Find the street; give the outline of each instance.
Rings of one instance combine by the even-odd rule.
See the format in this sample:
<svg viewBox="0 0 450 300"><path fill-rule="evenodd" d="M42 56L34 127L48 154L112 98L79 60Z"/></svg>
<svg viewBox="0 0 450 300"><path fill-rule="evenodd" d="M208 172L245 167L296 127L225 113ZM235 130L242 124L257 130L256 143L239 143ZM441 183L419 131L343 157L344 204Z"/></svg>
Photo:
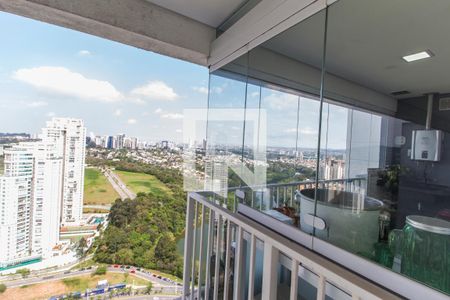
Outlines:
<svg viewBox="0 0 450 300"><path fill-rule="evenodd" d="M89 269L91 270L69 271L55 273L48 275L42 275L38 277L24 278L17 279L6 281L0 281L4 284L9 288L19 287L21 286L42 283L59 280L66 278L74 277L82 275L90 274L96 269ZM153 290L157 292L169 294L175 294L181 291L182 287L175 284L158 278L151 273L147 271L139 271L135 270L134 276L147 280L151 281L153 284ZM107 270L108 272L121 273L125 273L131 271L129 270L120 268L108 267ZM149 298L139 298L142 299L151 299Z"/></svg>
<svg viewBox="0 0 450 300"><path fill-rule="evenodd" d="M104 170L104 174L113 187L117 192L121 198L122 200L127 198L132 199L136 198L136 194L134 193L129 189L127 187L123 181L111 170L107 168Z"/></svg>

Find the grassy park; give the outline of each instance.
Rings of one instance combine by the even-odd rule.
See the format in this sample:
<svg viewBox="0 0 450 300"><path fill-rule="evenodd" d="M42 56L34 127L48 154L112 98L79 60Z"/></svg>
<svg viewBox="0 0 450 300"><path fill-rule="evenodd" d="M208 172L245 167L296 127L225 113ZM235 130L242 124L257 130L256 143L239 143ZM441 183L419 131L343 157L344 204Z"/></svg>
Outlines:
<svg viewBox="0 0 450 300"><path fill-rule="evenodd" d="M151 193L155 195L169 195L173 192L162 182L155 177L155 176L143 173L137 173L133 172L121 171L114 171L130 190L137 194L141 192L146 193Z"/></svg>
<svg viewBox="0 0 450 300"><path fill-rule="evenodd" d="M114 202L119 196L107 179L101 172L99 169L93 168L86 168L85 171L84 199L84 205L99 205L110 204Z"/></svg>
<svg viewBox="0 0 450 300"><path fill-rule="evenodd" d="M131 274L109 272L104 275L99 275L93 276L90 274L62 279L53 281L14 288L7 289L0 297L2 299L15 299L28 300L47 299L52 296L57 295L66 294L70 292L83 291L88 288L91 289L96 287L98 281L107 279L109 284L115 284L124 282L128 284L134 284L138 286L147 286L148 281L135 276Z"/></svg>

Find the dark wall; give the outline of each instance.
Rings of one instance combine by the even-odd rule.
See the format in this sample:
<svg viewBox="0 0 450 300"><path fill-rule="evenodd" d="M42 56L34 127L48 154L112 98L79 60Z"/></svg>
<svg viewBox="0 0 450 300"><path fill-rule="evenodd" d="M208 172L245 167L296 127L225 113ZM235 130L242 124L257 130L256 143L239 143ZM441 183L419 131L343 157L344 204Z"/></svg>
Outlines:
<svg viewBox="0 0 450 300"><path fill-rule="evenodd" d="M425 126L426 121L427 109L427 96L418 97L403 99L398 100L398 104L396 118L404 120L413 122ZM439 110L439 97L449 97L450 94L440 94L435 97L433 105L432 121L431 126L435 129L439 129L450 133L450 110L442 111Z"/></svg>

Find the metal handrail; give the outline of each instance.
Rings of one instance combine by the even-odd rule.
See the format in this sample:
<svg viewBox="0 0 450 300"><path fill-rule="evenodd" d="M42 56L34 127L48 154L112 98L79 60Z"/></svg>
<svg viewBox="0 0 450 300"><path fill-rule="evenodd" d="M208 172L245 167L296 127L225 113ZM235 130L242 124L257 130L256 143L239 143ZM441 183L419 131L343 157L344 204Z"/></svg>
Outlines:
<svg viewBox="0 0 450 300"><path fill-rule="evenodd" d="M400 299L396 295L382 288L290 240L262 225L242 215L232 212L210 200L198 193L189 193L186 223L184 289L184 299L203 299L201 293L205 292L204 299L209 299L211 291L213 299L218 299L218 288L219 268L204 267L204 260L208 264L212 256L212 242L214 241L217 251L215 258L224 257L225 263L224 294L233 295L233 299L241 299L242 267L244 263L243 250L244 233L248 235L251 247L249 254L250 264L249 274L254 274L255 247L255 241L260 239L264 244L264 261L262 300L273 299L277 292L277 268L280 255L286 256L291 262L286 265L292 272L300 274L300 269L306 269L318 276L317 287L317 299L325 300L326 288L329 283L349 295L354 299ZM194 233L194 224L201 226L200 239L204 238L206 227L204 213L200 218L198 211L209 214L209 229L214 231L208 231L206 244L209 245L205 255L205 259L200 259L198 271L194 268L197 260L195 243L193 238ZM297 299L298 281L291 275L290 292L290 299ZM234 273L232 288L229 270L233 268L230 264L231 251L234 253ZM193 283L197 278L212 278L216 280L205 283L200 279L196 289ZM254 280L248 280L248 290L253 291ZM232 237L235 237L235 247L231 248ZM226 236L220 232L227 230ZM227 291L228 287L233 291ZM221 245L226 245L223 249Z"/></svg>

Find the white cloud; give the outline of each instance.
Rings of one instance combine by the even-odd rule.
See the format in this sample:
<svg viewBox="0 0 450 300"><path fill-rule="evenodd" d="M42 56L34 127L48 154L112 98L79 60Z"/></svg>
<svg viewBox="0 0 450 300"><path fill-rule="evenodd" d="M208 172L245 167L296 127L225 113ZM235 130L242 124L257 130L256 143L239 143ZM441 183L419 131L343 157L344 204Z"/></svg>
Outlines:
<svg viewBox="0 0 450 300"><path fill-rule="evenodd" d="M284 132L289 133L296 133L297 132L297 128L288 128L284 130Z"/></svg>
<svg viewBox="0 0 450 300"><path fill-rule="evenodd" d="M176 129L177 134L178 133L182 133L182 130L180 129Z"/></svg>
<svg viewBox="0 0 450 300"><path fill-rule="evenodd" d="M306 135L316 135L318 134L318 130L316 130L310 127L307 127L299 129L299 133Z"/></svg>
<svg viewBox="0 0 450 300"><path fill-rule="evenodd" d="M31 85L39 89L53 93L71 96L82 99L109 102L119 101L123 99L122 95L110 82L93 79L89 79L80 74L63 67L41 66L43 67L27 68L20 69L14 72L13 78Z"/></svg>
<svg viewBox="0 0 450 300"><path fill-rule="evenodd" d="M165 83L161 81L151 81L146 84L142 86L136 88L131 91L131 95L139 96L147 98L151 100L158 100L171 101L175 100L180 97L174 90L173 88L169 86Z"/></svg>
<svg viewBox="0 0 450 300"><path fill-rule="evenodd" d="M299 97L295 95L291 94L283 93L273 93L263 98L265 103L266 101L272 109L277 110L282 110L296 108L298 105L298 101Z"/></svg>
<svg viewBox="0 0 450 300"><path fill-rule="evenodd" d="M55 115L55 113L53 112L49 112L45 115L48 117L54 117Z"/></svg>
<svg viewBox="0 0 450 300"><path fill-rule="evenodd" d="M43 101L34 101L32 102L27 104L27 106L33 108L47 106L48 104L47 102Z"/></svg>
<svg viewBox="0 0 450 300"><path fill-rule="evenodd" d="M137 120L132 118L130 119L128 119L127 123L130 124L136 124L137 122Z"/></svg>
<svg viewBox="0 0 450 300"><path fill-rule="evenodd" d="M211 93L221 94L223 92L224 88L222 87L212 87L211 89Z"/></svg>
<svg viewBox="0 0 450 300"><path fill-rule="evenodd" d="M206 94L208 94L208 88L204 87L193 87L193 90L199 93Z"/></svg>
<svg viewBox="0 0 450 300"><path fill-rule="evenodd" d="M160 114L164 111L160 108L157 108L154 112L156 114Z"/></svg>
<svg viewBox="0 0 450 300"><path fill-rule="evenodd" d="M252 92L251 95L251 97L257 97L261 94L258 92Z"/></svg>
<svg viewBox="0 0 450 300"><path fill-rule="evenodd" d="M92 55L90 51L86 50L80 50L78 53L79 56L90 56Z"/></svg>
<svg viewBox="0 0 450 300"><path fill-rule="evenodd" d="M142 99L140 98L135 98L133 97L129 99L130 101L140 105L143 105L147 103Z"/></svg>
<svg viewBox="0 0 450 300"><path fill-rule="evenodd" d="M184 116L182 114L176 113L166 113L168 114L163 114L162 113L161 118L172 119L182 119Z"/></svg>
<svg viewBox="0 0 450 300"><path fill-rule="evenodd" d="M114 112L114 116L121 116L122 112L120 109L116 109Z"/></svg>

